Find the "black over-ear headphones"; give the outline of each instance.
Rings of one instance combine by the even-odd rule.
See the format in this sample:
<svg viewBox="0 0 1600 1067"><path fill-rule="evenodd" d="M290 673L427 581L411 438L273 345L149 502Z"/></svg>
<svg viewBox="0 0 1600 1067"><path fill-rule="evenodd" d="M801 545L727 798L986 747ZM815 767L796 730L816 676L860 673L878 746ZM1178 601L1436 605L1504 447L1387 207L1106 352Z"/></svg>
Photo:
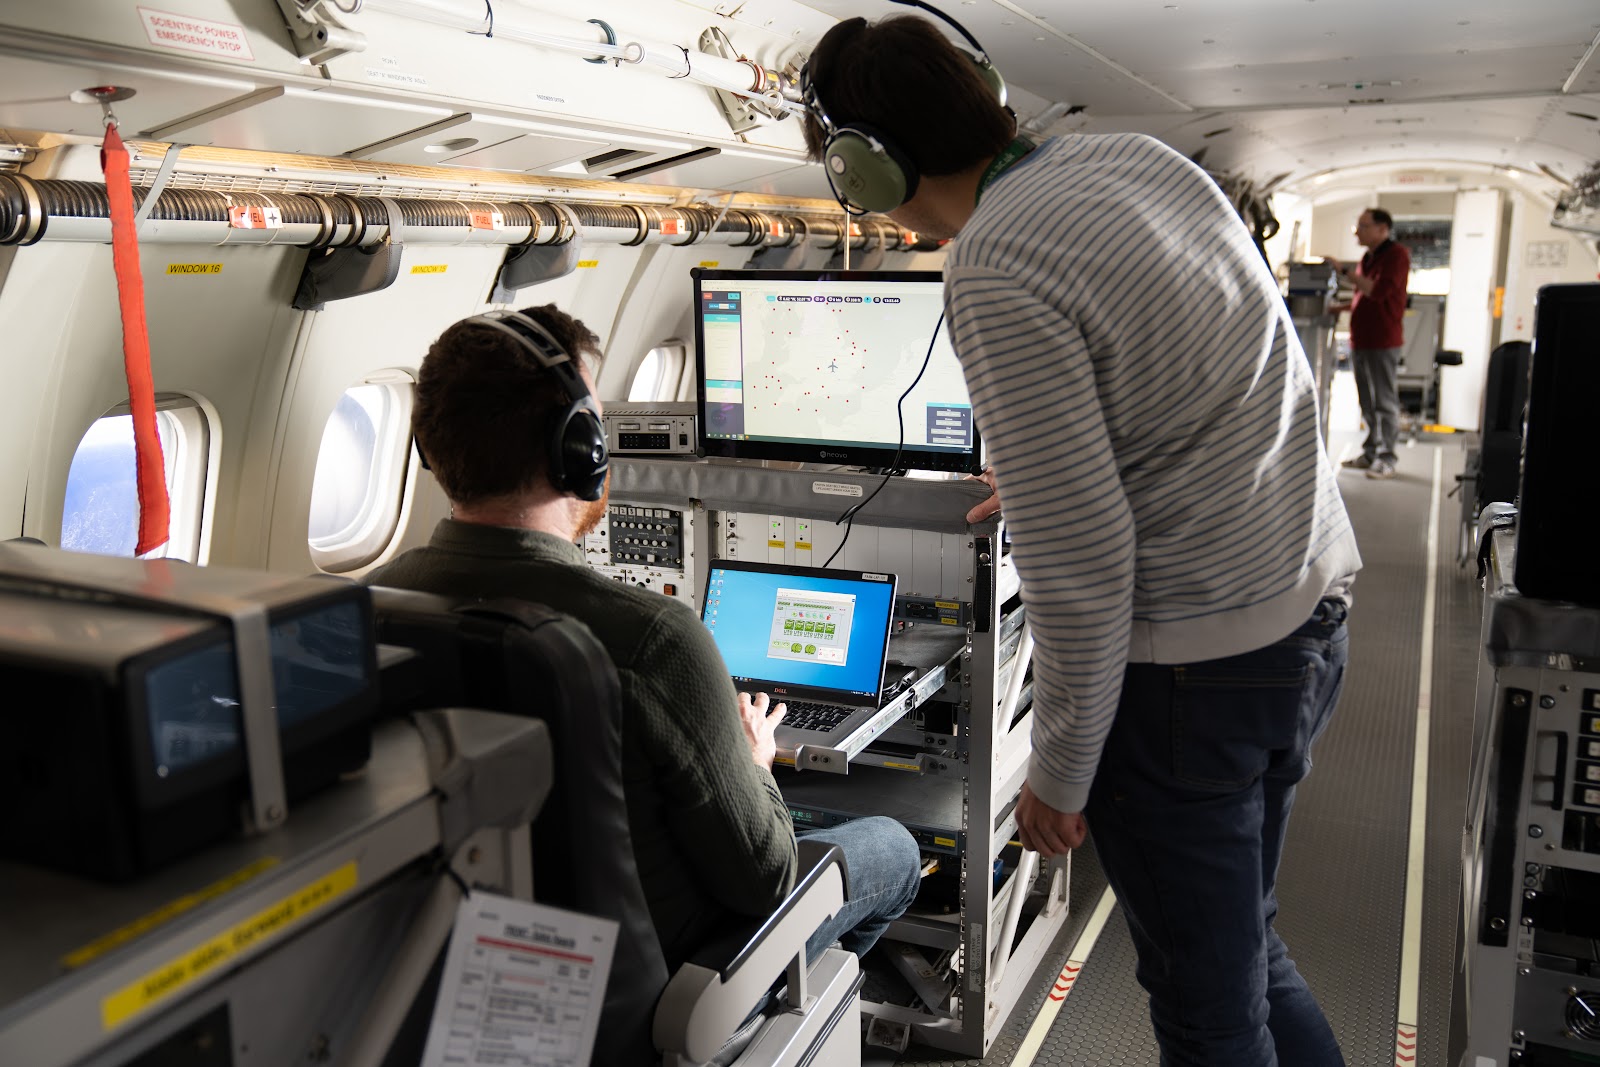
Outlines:
<svg viewBox="0 0 1600 1067"><path fill-rule="evenodd" d="M912 158L883 133L871 125L858 122L838 124L831 119L818 96L808 63L801 73L802 102L821 127L825 137L821 160L835 197L849 214L891 211L914 196L921 176ZM890 0L894 2L924 10L953 27L978 53L970 57L1002 106L1007 102L1005 82L976 38L956 20L921 0Z"/></svg>
<svg viewBox="0 0 1600 1067"><path fill-rule="evenodd" d="M521 312L496 310L473 317L465 322L490 327L514 339L533 361L556 379L564 395L564 406L553 413L546 449L549 478L556 488L587 501L597 501L602 495L609 467L608 451L598 405L581 375L576 360L541 324Z"/></svg>

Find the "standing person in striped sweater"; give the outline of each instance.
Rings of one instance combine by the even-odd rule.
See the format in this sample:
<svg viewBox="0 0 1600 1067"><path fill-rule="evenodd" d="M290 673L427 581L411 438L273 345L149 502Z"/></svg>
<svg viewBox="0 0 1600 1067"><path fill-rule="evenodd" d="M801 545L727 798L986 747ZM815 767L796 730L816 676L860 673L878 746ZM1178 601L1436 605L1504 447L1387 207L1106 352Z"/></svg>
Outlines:
<svg viewBox="0 0 1600 1067"><path fill-rule="evenodd" d="M1049 857L1081 844L1088 829L1132 931L1163 1064L1314 1067L1344 1063L1331 1028L1274 930L1276 873L1294 793L1337 700L1347 651L1345 617L1359 556L1319 429L1312 375L1272 275L1227 201L1203 170L1145 135L1066 136L1035 145L1019 135L991 74L924 20L842 21L819 42L806 68L807 140L843 203L883 211L917 233L953 238L946 269L946 310L1007 517L1036 646L1034 751L1016 812L1023 843ZM999 510L999 494L968 516L974 522Z"/></svg>

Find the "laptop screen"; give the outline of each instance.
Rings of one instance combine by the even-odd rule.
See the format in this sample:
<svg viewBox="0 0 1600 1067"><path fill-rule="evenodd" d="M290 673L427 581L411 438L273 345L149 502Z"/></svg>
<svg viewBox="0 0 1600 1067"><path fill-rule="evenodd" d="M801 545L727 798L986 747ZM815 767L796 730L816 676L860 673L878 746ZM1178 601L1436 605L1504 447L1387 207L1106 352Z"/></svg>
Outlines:
<svg viewBox="0 0 1600 1067"><path fill-rule="evenodd" d="M894 599L894 575L713 560L702 605L702 615L737 685L754 689L788 688L788 694L859 704L876 703L881 688Z"/></svg>

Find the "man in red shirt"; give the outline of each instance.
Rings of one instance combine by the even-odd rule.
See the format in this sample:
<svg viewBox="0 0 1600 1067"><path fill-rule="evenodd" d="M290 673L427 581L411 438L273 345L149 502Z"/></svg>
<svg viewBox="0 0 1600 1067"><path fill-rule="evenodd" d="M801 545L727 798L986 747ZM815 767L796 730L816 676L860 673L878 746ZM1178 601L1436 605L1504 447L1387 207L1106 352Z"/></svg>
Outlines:
<svg viewBox="0 0 1600 1067"><path fill-rule="evenodd" d="M1337 310L1350 310L1350 341L1361 412L1368 429L1362 455L1345 462L1342 466L1365 471L1368 478L1380 479L1394 477L1397 456L1394 451L1399 419L1397 367L1404 344L1403 318L1406 307L1410 260L1408 249L1391 239L1392 217L1383 209L1373 208L1362 212L1354 230L1359 243L1368 250L1355 270L1330 257L1326 260L1353 284L1355 291L1351 304L1337 306Z"/></svg>

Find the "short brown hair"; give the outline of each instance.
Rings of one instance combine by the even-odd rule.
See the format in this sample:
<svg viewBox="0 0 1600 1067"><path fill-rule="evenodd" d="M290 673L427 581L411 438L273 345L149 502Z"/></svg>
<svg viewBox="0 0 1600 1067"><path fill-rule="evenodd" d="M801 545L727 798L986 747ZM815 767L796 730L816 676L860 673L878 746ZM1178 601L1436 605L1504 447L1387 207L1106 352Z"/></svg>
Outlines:
<svg viewBox="0 0 1600 1067"><path fill-rule="evenodd" d="M465 319L449 327L430 348L418 373L411 427L418 447L447 496L456 503L471 503L531 488L547 477L547 448L553 414L564 403L558 382L512 339L493 327ZM546 329L575 360L599 355L599 338L581 322L550 304L520 311Z"/></svg>
<svg viewBox="0 0 1600 1067"><path fill-rule="evenodd" d="M878 129L910 157L922 174L936 177L960 173L999 154L1015 136L1015 118L998 100L971 57L955 46L927 19L903 14L870 25L863 17L841 21L825 34L809 57L806 71L820 105L834 124L863 123ZM815 115L807 114L803 123L807 149L812 160L820 160L827 136Z"/></svg>

